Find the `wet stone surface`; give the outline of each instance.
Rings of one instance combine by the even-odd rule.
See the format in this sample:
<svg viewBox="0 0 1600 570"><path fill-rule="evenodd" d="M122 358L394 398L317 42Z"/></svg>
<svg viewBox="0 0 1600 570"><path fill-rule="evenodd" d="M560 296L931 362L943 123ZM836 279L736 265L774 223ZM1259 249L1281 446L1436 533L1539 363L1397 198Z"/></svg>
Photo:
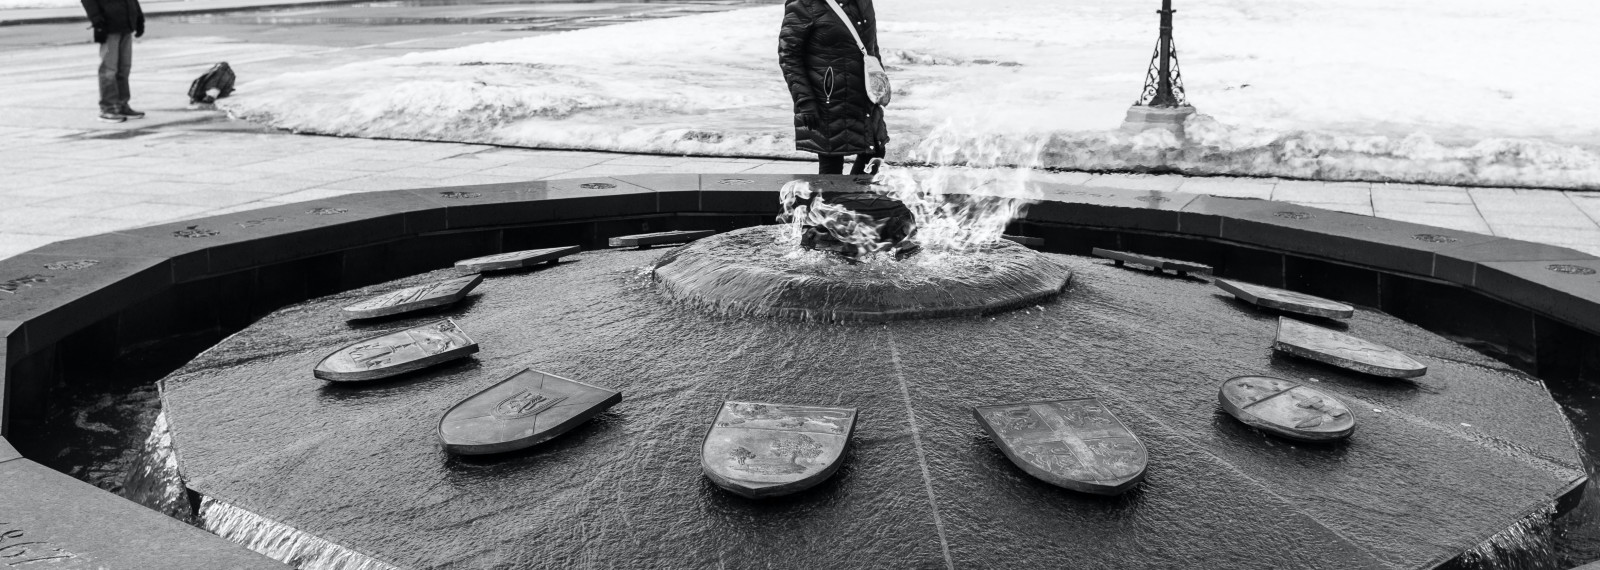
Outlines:
<svg viewBox="0 0 1600 570"><path fill-rule="evenodd" d="M1098 248L1094 248L1092 252L1094 256L1114 260L1117 266L1123 266L1126 262L1150 267L1158 271L1172 271L1181 275L1192 273L1210 274L1214 269L1210 266L1202 264L1142 254Z"/></svg>
<svg viewBox="0 0 1600 570"><path fill-rule="evenodd" d="M1320 327L1285 317L1281 317L1274 349L1301 357L1376 376L1395 378L1413 378L1427 374L1427 366L1398 350L1330 329Z"/></svg>
<svg viewBox="0 0 1600 570"><path fill-rule="evenodd" d="M622 236L610 238L608 242L610 247L633 247L644 248L654 245L663 245L689 243L716 234L714 230L698 230L696 231L672 231Z"/></svg>
<svg viewBox="0 0 1600 570"><path fill-rule="evenodd" d="M330 348L438 318L403 316L381 326L345 322L337 309L380 292L448 278L449 269L283 308L168 377L162 397L188 484L194 489L402 566L460 570L501 567L580 567L597 560L613 568L822 567L853 568L1144 568L1176 561L1194 568L1428 568L1456 555L1558 495L1585 475L1567 423L1541 384L1482 355L1381 313L1364 310L1350 319L1348 333L1403 350L1429 366L1429 374L1406 383L1380 379L1299 359L1273 357L1276 317L1247 310L1209 284L1117 269L1099 259L1053 256L1078 276L1059 301L987 317L844 325L718 316L664 299L649 280L649 270L668 250L584 252L568 262L486 280L472 297L447 310L484 348L474 357L389 381L356 385L319 382L306 373ZM858 409L857 425L838 472L810 490L755 502L720 489L703 474L701 452L712 417L728 401L797 403ZM1149 461L1145 480L1116 498L1072 492L1029 475L1008 459L972 416L973 406L1097 397L1144 443ZM626 393L626 399L563 435L525 450L484 457L453 457L438 443L438 418L446 409L527 367ZM1339 396L1361 426L1345 444L1297 445L1246 426L1219 409L1217 390L1224 378L1261 374L1309 383Z"/></svg>

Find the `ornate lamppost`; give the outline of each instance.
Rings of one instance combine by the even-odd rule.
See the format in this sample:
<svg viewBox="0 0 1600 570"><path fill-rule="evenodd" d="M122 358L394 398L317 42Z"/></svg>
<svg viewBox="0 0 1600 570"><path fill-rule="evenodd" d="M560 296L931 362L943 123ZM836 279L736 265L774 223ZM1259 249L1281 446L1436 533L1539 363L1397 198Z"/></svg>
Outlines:
<svg viewBox="0 0 1600 570"><path fill-rule="evenodd" d="M1172 0L1163 0L1160 15L1160 28L1158 42L1148 69L1146 80L1141 96L1128 111L1122 127L1124 131L1136 133L1151 128L1164 128L1182 137L1184 119L1196 110L1186 101L1177 52L1173 38L1173 17Z"/></svg>

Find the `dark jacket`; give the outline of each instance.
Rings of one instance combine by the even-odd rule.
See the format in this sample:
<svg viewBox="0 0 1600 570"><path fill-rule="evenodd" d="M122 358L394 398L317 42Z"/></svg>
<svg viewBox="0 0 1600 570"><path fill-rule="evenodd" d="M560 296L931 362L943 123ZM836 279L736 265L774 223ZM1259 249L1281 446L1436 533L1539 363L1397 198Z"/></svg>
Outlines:
<svg viewBox="0 0 1600 570"><path fill-rule="evenodd" d="M81 0L89 20L97 32L97 42L101 33L111 34L134 33L142 35L144 30L145 18L138 0Z"/></svg>
<svg viewBox="0 0 1600 570"><path fill-rule="evenodd" d="M796 149L830 156L878 152L888 140L881 107L871 103L866 92L862 54L846 25L824 0L787 0L779 40L779 64L794 101ZM878 56L879 50L872 0L838 0L843 8L855 23L869 54Z"/></svg>

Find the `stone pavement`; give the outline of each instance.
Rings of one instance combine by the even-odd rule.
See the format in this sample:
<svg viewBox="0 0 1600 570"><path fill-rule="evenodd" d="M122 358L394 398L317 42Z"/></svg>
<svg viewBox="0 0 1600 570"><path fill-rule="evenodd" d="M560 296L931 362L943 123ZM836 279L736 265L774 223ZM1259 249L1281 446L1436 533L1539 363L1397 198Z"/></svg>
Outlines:
<svg viewBox="0 0 1600 570"><path fill-rule="evenodd" d="M0 39L0 259L61 239L182 219L356 192L570 177L668 172L747 173L812 173L811 163L780 160L658 156L589 152L510 149L468 144L348 139L271 132L210 110L188 109L183 92L193 78L217 61L229 61L240 74L240 90L247 90L250 78L553 31L469 23L421 25L354 26L317 20L290 26L271 20L238 15L197 20L152 20L150 34L136 45L133 80L134 106L150 113L147 119L112 125L95 122L95 48L80 24L8 25ZM1551 244L1600 255L1600 193L1539 190L1228 178L1070 173L1041 174L1040 179L1074 184L1144 190L1168 190L1277 200ZM738 0L693 4L518 4L516 10L558 12L571 19L575 10L589 10L593 24L739 6ZM359 8L326 7L327 13L340 14ZM478 5L452 8L464 13L488 8Z"/></svg>

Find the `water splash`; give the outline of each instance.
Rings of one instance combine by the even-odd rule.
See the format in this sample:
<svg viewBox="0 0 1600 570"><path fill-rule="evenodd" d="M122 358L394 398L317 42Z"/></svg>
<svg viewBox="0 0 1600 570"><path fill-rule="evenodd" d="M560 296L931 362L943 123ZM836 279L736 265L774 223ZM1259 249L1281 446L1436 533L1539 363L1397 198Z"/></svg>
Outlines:
<svg viewBox="0 0 1600 570"><path fill-rule="evenodd" d="M206 530L251 549L256 552L302 570L400 570L394 566L343 546L210 497L203 497L199 511Z"/></svg>
<svg viewBox="0 0 1600 570"><path fill-rule="evenodd" d="M121 494L128 499L174 518L190 524L196 524L193 506L179 471L178 460L165 410L157 414L150 432L124 479Z"/></svg>
<svg viewBox="0 0 1600 570"><path fill-rule="evenodd" d="M1478 570L1560 570L1565 567L1558 560L1554 543L1554 525L1555 505L1546 505L1462 554L1458 559L1458 568Z"/></svg>

